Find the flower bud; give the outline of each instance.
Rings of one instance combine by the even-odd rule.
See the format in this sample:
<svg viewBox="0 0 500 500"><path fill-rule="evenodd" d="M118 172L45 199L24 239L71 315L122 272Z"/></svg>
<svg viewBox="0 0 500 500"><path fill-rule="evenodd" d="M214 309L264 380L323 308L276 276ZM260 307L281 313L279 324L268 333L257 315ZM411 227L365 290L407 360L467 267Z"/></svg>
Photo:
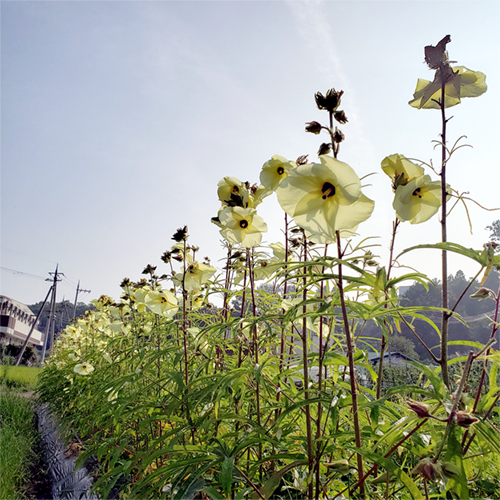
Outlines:
<svg viewBox="0 0 500 500"><path fill-rule="evenodd" d="M305 129L307 133L308 132L313 133L317 135L321 132L322 127L320 123L316 121L311 121L313 122L307 122L306 125Z"/></svg>
<svg viewBox="0 0 500 500"><path fill-rule="evenodd" d="M333 133L333 138L334 142L338 144L342 142L345 138L344 134L339 130L336 127L334 134Z"/></svg>
<svg viewBox="0 0 500 500"><path fill-rule="evenodd" d="M431 416L427 405L423 403L415 401L410 399L407 403L407 404L412 411L416 413L419 418L427 418Z"/></svg>
<svg viewBox="0 0 500 500"><path fill-rule="evenodd" d="M183 227L185 228L179 228L173 236L172 239L178 242L181 242L187 239L188 233L188 227L186 226Z"/></svg>
<svg viewBox="0 0 500 500"><path fill-rule="evenodd" d="M470 425L475 423L479 421L479 419L475 417L464 411L458 411L456 415L457 424L460 426L465 427L469 427Z"/></svg>
<svg viewBox="0 0 500 500"><path fill-rule="evenodd" d="M296 164L299 165L303 165L308 163L307 157L309 156L307 155L303 155L299 157L298 157L296 161Z"/></svg>
<svg viewBox="0 0 500 500"><path fill-rule="evenodd" d="M319 149L318 152L318 156L320 156L329 153L331 149L331 144L329 143L325 143L321 144Z"/></svg>
<svg viewBox="0 0 500 500"><path fill-rule="evenodd" d="M413 474L421 474L425 478L432 481L438 478L442 473L442 469L440 463L434 463L430 456L422 459L412 471Z"/></svg>
<svg viewBox="0 0 500 500"><path fill-rule="evenodd" d="M142 272L142 274L153 274L157 267L155 266L151 266L149 263Z"/></svg>
<svg viewBox="0 0 500 500"><path fill-rule="evenodd" d="M494 292L491 290L487 288L483 287L481 287L474 293L469 296L472 298L476 298L480 300L482 300L491 296L494 296Z"/></svg>
<svg viewBox="0 0 500 500"><path fill-rule="evenodd" d="M326 110L330 112L334 112L340 104L342 94L343 96L343 91L337 91L333 88L327 91L326 96L324 96L318 91L315 95L315 99L318 109L322 110Z"/></svg>
<svg viewBox="0 0 500 500"><path fill-rule="evenodd" d="M334 112L334 116L335 120L341 124L344 124L348 122L348 120L344 112L345 111L339 110Z"/></svg>
<svg viewBox="0 0 500 500"><path fill-rule="evenodd" d="M171 260L172 255L171 252L167 251L165 251L161 258L161 259L164 263L168 264Z"/></svg>

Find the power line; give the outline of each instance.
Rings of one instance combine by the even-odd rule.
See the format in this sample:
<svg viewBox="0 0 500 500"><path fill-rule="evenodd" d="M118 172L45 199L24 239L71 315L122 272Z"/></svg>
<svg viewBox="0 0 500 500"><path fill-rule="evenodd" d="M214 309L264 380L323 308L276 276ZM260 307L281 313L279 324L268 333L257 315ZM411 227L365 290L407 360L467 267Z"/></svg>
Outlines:
<svg viewBox="0 0 500 500"><path fill-rule="evenodd" d="M44 277L40 277L42 276L34 275L29 273L21 272L23 271L14 270L9 268L1 267L2 270L8 271L13 273L14 274L19 274L35 278L44 280L45 282L46 278Z"/></svg>

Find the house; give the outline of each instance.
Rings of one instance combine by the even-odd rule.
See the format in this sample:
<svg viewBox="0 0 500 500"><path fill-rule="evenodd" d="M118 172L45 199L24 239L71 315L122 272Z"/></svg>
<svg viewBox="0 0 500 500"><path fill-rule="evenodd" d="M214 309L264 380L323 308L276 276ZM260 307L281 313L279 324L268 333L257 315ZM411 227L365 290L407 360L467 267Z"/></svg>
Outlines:
<svg viewBox="0 0 500 500"><path fill-rule="evenodd" d="M401 353L393 351L388 351L384 353L384 366L412 366L407 363L414 360ZM380 359L380 353L376 352L368 352L368 359L371 365L375 365L379 363Z"/></svg>
<svg viewBox="0 0 500 500"><path fill-rule="evenodd" d="M24 342L36 320L36 316L32 312L27 306L15 300L0 294L0 337L2 342L7 344L14 343L20 344ZM28 343L35 346L42 346L43 342L43 333L34 327Z"/></svg>

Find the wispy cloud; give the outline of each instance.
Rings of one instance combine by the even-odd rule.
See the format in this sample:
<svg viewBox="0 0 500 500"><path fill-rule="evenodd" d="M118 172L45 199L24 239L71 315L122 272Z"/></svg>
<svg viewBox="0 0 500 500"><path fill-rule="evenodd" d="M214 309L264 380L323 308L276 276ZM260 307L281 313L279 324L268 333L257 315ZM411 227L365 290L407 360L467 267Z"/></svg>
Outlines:
<svg viewBox="0 0 500 500"><path fill-rule="evenodd" d="M337 83L338 86L347 88L350 85L348 79L342 67L342 61L340 56L333 36L334 28L329 22L326 7L326 2L322 0L310 0L296 1L290 0L288 4L295 18L299 32L309 50L314 57L316 66L319 72L326 78Z"/></svg>

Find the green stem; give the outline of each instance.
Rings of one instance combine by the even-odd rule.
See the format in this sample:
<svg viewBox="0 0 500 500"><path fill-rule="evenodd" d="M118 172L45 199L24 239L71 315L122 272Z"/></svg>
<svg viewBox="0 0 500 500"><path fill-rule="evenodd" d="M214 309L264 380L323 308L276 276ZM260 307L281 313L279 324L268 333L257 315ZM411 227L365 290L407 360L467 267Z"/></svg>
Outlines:
<svg viewBox="0 0 500 500"><path fill-rule="evenodd" d="M376 390L376 399L380 399L381 395L381 391L383 375L384 357L385 351L387 346L387 342L385 337L382 333L380 356L378 371L378 376ZM389 281L390 275L392 270L394 258L393 259L394 254L395 238L397 233L397 229L401 221L396 217L395 221L393 224L392 234L390 246L389 264L387 274L387 281ZM385 296L386 300L388 298L386 292ZM388 325L384 320L384 324ZM384 307L387 308L387 305Z"/></svg>
<svg viewBox="0 0 500 500"><path fill-rule="evenodd" d="M347 351L349 367L349 372L351 389L354 427L356 447L360 449L362 445L359 419L356 380L356 376L354 364L354 347L350 330L349 325L343 287L343 272L340 260L338 266L338 287L340 296L343 320L346 337ZM363 477L363 459L361 454L357 453L358 473L359 477ZM343 257L341 247L339 231L336 231L337 248L339 260ZM365 498L365 493L364 482L359 485L361 497Z"/></svg>
<svg viewBox="0 0 500 500"><path fill-rule="evenodd" d="M306 401L309 400L309 380L307 342L307 326L306 317L307 307L304 302L303 309L303 316L301 337L302 343L303 365L303 377L304 397ZM307 448L308 454L308 471L310 475L313 470L314 464L311 421L310 406L308 403L305 407L306 417ZM307 267L304 267L303 288L303 301L307 301ZM304 231L302 231L303 239L303 261L307 263L307 239ZM311 477L308 483L308 492L307 499L313 499L313 483Z"/></svg>
<svg viewBox="0 0 500 500"><path fill-rule="evenodd" d="M468 381L469 374L474 358L474 353L470 351L459 386L454 396L454 403L447 420L447 425L442 439L433 461L435 463L437 462L442 452L452 426L455 425L455 417L462 395L467 379Z"/></svg>
<svg viewBox="0 0 500 500"><path fill-rule="evenodd" d="M255 288L252 256L250 248L247 248L247 253L248 269L250 280L251 295L254 321L257 315L256 301L255 296ZM261 425L260 380L256 378L256 401L257 423L260 429ZM253 346L255 353L255 362L256 368L259 364L259 350L257 324L255 322L253 329ZM262 444L260 441L259 446L258 459L262 459ZM262 479L262 465L259 466L260 481Z"/></svg>
<svg viewBox="0 0 500 500"><path fill-rule="evenodd" d="M441 150L442 154L441 163L441 194L442 198L441 215L441 237L442 243L447 243L447 209L446 168L447 159L446 140L446 126L447 122L445 112L445 79L441 71L441 98L440 103L442 127L441 140ZM450 388L449 374L448 369L448 329L450 314L448 311L443 311L442 316L441 339L441 351L440 362L443 380L446 386ZM447 254L446 250L442 250L442 305L443 309L448 309L448 277Z"/></svg>

